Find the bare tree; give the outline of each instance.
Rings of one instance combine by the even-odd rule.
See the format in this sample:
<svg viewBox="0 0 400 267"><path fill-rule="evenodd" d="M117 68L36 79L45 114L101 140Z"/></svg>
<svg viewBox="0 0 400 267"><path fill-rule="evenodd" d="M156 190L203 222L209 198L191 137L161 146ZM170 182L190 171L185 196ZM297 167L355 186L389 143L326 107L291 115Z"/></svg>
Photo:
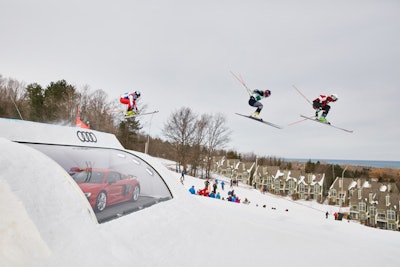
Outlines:
<svg viewBox="0 0 400 267"><path fill-rule="evenodd" d="M112 115L108 114L106 111L110 109L110 104L107 100L107 95L104 90L98 89L91 93L87 85L83 90L80 100L81 118L84 122L90 124L90 127L97 130L100 130L112 133L116 133L115 127Z"/></svg>
<svg viewBox="0 0 400 267"><path fill-rule="evenodd" d="M204 161L205 155L204 151L205 151L204 147L208 124L211 118L211 115L202 114L200 119L196 121L195 125L195 129L192 148L191 149L191 156L190 158L191 170L190 174L193 176L197 176L197 171L200 166L204 170ZM201 177L203 178L205 172L201 171Z"/></svg>
<svg viewBox="0 0 400 267"><path fill-rule="evenodd" d="M22 112L24 111L26 115L29 111L28 109L24 109L24 85L16 80L8 78L3 78L0 74L0 115L5 117L14 118L23 118Z"/></svg>
<svg viewBox="0 0 400 267"><path fill-rule="evenodd" d="M168 141L169 141L174 145L176 154L176 159L185 169L187 166L190 149L193 143L196 126L196 120L197 116L190 108L184 107L179 110L174 112L173 112L168 120L164 125L164 134Z"/></svg>
<svg viewBox="0 0 400 267"><path fill-rule="evenodd" d="M210 116L208 122L207 126L206 145L207 157L205 158L206 164L206 176L209 177L211 172L213 157L215 153L218 149L222 149L230 140L231 131L226 125L226 117L221 113L217 113L217 114Z"/></svg>

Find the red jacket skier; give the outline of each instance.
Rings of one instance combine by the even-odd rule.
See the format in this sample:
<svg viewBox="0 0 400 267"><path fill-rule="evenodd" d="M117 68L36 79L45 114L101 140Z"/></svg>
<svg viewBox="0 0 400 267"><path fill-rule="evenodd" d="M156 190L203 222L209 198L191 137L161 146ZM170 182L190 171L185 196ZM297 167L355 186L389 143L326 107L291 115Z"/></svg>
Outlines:
<svg viewBox="0 0 400 267"><path fill-rule="evenodd" d="M134 115L139 112L136 104L136 100L141 96L140 92L136 91L132 93L126 93L120 96L120 102L123 104L128 105L128 110L127 108L126 116L129 116Z"/></svg>
<svg viewBox="0 0 400 267"><path fill-rule="evenodd" d="M322 95L313 101L313 107L316 111L315 113L315 117L320 121L325 123L329 123L326 118L327 115L330 109L330 105L327 104L331 102L335 102L338 100L338 96L335 94L331 94L330 96ZM318 118L318 113L322 110L323 111L322 116Z"/></svg>

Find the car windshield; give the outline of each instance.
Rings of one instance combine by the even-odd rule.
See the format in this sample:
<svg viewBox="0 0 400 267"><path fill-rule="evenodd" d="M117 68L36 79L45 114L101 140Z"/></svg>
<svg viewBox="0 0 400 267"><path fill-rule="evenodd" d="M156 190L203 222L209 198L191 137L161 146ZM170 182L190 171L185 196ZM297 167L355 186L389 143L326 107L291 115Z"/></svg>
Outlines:
<svg viewBox="0 0 400 267"><path fill-rule="evenodd" d="M66 170L81 188L83 192L96 212L97 217L99 222L104 222L118 216L147 207L172 198L172 195L164 180L154 168L142 159L125 150L102 148L39 144L27 144L44 153L54 160ZM98 200L105 198L103 206L99 205ZM119 207L113 212L114 207L110 207L114 205ZM101 192L106 193L101 196Z"/></svg>
<svg viewBox="0 0 400 267"><path fill-rule="evenodd" d="M70 173L70 174L77 183L89 183L98 184L102 183L104 175L101 172L93 171L90 169L88 170L78 170L78 172L74 173Z"/></svg>

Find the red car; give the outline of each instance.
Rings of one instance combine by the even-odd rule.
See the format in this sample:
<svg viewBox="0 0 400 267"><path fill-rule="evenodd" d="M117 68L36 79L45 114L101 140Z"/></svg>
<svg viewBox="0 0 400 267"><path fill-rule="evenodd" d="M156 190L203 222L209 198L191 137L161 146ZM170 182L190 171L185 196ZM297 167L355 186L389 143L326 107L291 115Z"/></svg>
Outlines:
<svg viewBox="0 0 400 267"><path fill-rule="evenodd" d="M107 206L131 200L135 201L139 198L140 190L140 185L137 179L127 175L122 174L114 170L100 169L91 168L81 169L73 168L71 176L72 176L86 196L94 210L99 212L104 210Z"/></svg>

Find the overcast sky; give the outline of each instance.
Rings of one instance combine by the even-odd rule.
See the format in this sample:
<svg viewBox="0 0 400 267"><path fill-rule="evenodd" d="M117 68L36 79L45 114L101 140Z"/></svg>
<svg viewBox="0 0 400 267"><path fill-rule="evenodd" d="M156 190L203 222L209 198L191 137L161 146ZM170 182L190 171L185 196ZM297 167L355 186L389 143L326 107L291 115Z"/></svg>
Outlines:
<svg viewBox="0 0 400 267"><path fill-rule="evenodd" d="M172 113L182 107L189 107L199 115L221 113L226 115L228 127L232 129L231 141L227 147L243 153L253 152L262 156L276 156L286 158L400 160L400 123L398 106L400 90L400 1L392 0L305 1L233 0L170 1L152 0L132 1L71 0L65 1L37 0L0 0L0 75L27 83L37 82L43 86L62 79L80 88L88 85L91 90L102 89L109 95L110 100L117 99L120 94L132 90L142 91L141 105L147 104L149 110L160 110L158 114L143 120L151 134L161 136L163 126ZM247 104L248 94L229 72L231 71L241 75L249 87L272 90L271 98L263 100L264 108L261 115L264 119L283 126L299 120L299 114L312 115L313 111L305 99L292 88L294 84L311 101L320 94L338 93L340 99L333 105L327 118L335 125L355 131L351 134L310 121L302 122L280 130L237 116L235 112L250 114L255 110Z"/></svg>

